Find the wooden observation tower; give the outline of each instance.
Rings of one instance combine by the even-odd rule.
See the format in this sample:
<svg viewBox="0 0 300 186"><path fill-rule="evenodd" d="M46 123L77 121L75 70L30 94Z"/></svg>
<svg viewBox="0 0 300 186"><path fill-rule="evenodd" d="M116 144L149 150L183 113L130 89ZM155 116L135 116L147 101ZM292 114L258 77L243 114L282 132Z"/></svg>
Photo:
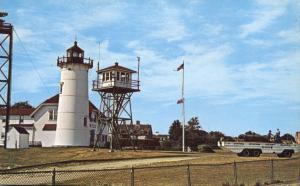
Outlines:
<svg viewBox="0 0 300 186"><path fill-rule="evenodd" d="M93 91L97 91L101 98L99 120L99 122L96 133L98 138L101 134L103 130L103 127L107 126L109 131L110 147L110 151L113 151L115 149L122 149L122 143L129 141L135 150L135 146L133 140L131 139L132 133L129 128L127 124L132 125L132 114L131 97L134 92L140 92L139 69L140 59L141 58L137 57L138 61L138 72L125 67L119 65L117 62L112 66L106 67L108 68L99 69L99 65L98 63L97 75L97 79L93 81ZM123 125L122 130L126 129L127 137L129 138L121 140L121 125ZM137 74L137 78L135 81L133 78L133 74ZM97 144L97 139L95 145Z"/></svg>

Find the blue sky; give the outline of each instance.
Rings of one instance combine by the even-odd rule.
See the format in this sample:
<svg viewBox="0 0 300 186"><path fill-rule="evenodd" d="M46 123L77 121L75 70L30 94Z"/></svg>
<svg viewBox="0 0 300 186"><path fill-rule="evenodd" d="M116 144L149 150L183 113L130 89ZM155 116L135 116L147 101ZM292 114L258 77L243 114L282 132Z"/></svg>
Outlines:
<svg viewBox="0 0 300 186"><path fill-rule="evenodd" d="M85 55L98 61L99 51L98 43L101 42L100 67L106 67L118 61L121 65L136 69L136 56L141 56L141 92L133 95L133 104L134 118L153 125L153 130L166 134L172 121L180 118L180 106L175 103L180 97L180 73L173 71L184 59L186 76L186 119L198 116L204 131L219 130L228 135L236 135L251 130L264 134L270 129L274 130L280 128L283 133L289 132L293 134L300 129L300 0L259 0L255 1L237 0L161 1L128 1L66 0L62 1L14 0L0 0L1 10L10 13L6 20L13 24L29 55L25 52L16 36L14 40L13 73L13 102L27 100L35 106L47 98L58 92L60 74L56 62L57 57L65 54L65 50L73 44L76 34L79 45L85 50ZM90 91L90 99L98 106L100 98L97 93ZM89 72L89 84L95 77L95 68Z"/></svg>

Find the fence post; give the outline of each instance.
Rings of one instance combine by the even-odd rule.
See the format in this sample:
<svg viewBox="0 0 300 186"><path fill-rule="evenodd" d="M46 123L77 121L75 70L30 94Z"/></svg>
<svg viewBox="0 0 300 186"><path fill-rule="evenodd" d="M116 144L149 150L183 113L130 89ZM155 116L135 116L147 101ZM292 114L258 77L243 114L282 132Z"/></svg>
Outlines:
<svg viewBox="0 0 300 186"><path fill-rule="evenodd" d="M187 174L188 182L188 186L191 186L191 182L190 173L190 166L191 165L187 164Z"/></svg>
<svg viewBox="0 0 300 186"><path fill-rule="evenodd" d="M56 174L55 167L52 172L52 186L55 186L55 178Z"/></svg>
<svg viewBox="0 0 300 186"><path fill-rule="evenodd" d="M271 183L275 182L274 181L274 163L272 158L271 160L271 166L270 175Z"/></svg>
<svg viewBox="0 0 300 186"><path fill-rule="evenodd" d="M238 180L237 169L237 165L235 161L234 162L233 166L234 170L234 185L237 185L238 184Z"/></svg>
<svg viewBox="0 0 300 186"><path fill-rule="evenodd" d="M132 165L131 172L131 186L134 186L134 167Z"/></svg>

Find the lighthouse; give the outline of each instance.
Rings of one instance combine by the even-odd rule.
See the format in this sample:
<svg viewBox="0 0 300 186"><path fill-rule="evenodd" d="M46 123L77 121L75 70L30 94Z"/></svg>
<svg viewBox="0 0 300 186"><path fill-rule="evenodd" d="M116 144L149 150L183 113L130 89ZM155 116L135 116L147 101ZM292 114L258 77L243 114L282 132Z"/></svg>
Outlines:
<svg viewBox="0 0 300 186"><path fill-rule="evenodd" d="M88 123L89 117L88 109L89 105L88 90L88 73L89 69L93 67L93 60L84 57L84 51L78 45L76 40L73 46L66 50L66 56L58 57L57 61L57 65L61 71L60 90L58 107L57 124L55 138L55 146L88 146L90 143L90 135Z"/></svg>

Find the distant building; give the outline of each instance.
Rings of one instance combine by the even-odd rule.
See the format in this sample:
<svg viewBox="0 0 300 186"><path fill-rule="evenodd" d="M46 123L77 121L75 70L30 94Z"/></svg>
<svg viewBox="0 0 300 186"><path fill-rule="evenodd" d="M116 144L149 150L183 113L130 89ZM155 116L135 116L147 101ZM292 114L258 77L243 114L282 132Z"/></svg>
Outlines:
<svg viewBox="0 0 300 186"><path fill-rule="evenodd" d="M155 139L154 137L151 124L141 124L140 121L136 121L136 124L132 124L120 125L120 143L121 141L123 147L127 147L131 146L130 140L129 142L128 139L128 135L130 135L130 138L134 144L138 149L156 149L160 147L159 141L156 137Z"/></svg>
<svg viewBox="0 0 300 186"><path fill-rule="evenodd" d="M29 133L24 128L17 125L13 125L10 129L7 135L7 148L10 149L15 149L28 148L29 146Z"/></svg>
<svg viewBox="0 0 300 186"><path fill-rule="evenodd" d="M131 125L129 124L124 125L120 125L120 130L121 138L128 138L129 133L131 137L131 139L137 139L142 140L151 139L153 138L153 134L151 125L149 124L141 124L140 121L136 121L136 124Z"/></svg>
<svg viewBox="0 0 300 186"><path fill-rule="evenodd" d="M297 131L295 137L296 143L299 144L300 144L300 131Z"/></svg>
<svg viewBox="0 0 300 186"><path fill-rule="evenodd" d="M154 135L154 138L160 139L159 140L160 143L164 141L166 141L170 139L170 135L166 134L158 134Z"/></svg>

